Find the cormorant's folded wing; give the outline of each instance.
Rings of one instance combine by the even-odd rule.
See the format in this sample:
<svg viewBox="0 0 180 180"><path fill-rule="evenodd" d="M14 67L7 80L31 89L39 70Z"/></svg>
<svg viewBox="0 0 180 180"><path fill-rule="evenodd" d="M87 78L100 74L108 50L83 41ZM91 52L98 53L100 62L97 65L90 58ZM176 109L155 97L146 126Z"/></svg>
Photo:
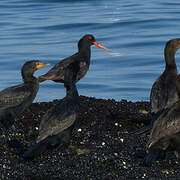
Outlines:
<svg viewBox="0 0 180 180"><path fill-rule="evenodd" d="M76 106L73 105L66 101L61 100L63 101L61 102L56 104L44 115L40 124L39 131L39 135L37 139L37 143L38 142L44 139L49 136L58 134L59 133L73 125L74 121L75 122L77 114L76 111Z"/></svg>
<svg viewBox="0 0 180 180"><path fill-rule="evenodd" d="M25 84L21 84L19 85L10 87L5 89L0 92L0 108L4 108L16 106L22 103L25 99L31 95L31 89L29 89L25 86L23 85Z"/></svg>
<svg viewBox="0 0 180 180"><path fill-rule="evenodd" d="M160 140L163 139L168 138L180 132L180 101L178 101L178 102L174 104L169 108L166 109L155 122L153 126L149 140L148 145L149 148L154 144Z"/></svg>

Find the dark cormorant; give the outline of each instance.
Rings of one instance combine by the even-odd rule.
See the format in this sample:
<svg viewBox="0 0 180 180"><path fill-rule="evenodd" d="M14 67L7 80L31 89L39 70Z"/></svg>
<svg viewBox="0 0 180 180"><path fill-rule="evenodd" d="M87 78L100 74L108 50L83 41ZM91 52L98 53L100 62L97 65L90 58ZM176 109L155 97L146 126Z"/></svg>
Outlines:
<svg viewBox="0 0 180 180"><path fill-rule="evenodd" d="M37 139L37 143L24 153L22 156L23 159L27 160L35 158L48 148L56 147L58 145L68 145L70 140L71 134L74 127L74 124L76 120L80 102L78 92L75 83L77 74L80 70L80 66L78 61L74 61L66 68L65 73L64 85L66 89L66 95L63 99L48 110L48 112L44 115L40 124L39 131L39 135Z"/></svg>
<svg viewBox="0 0 180 180"><path fill-rule="evenodd" d="M112 51L102 46L101 44L97 43L93 35L87 34L80 39L78 43L78 52L73 55L69 57L64 59L58 63L51 69L45 74L40 76L39 79L40 82L42 82L46 80L54 80L52 81L63 83L64 81L64 73L66 69L67 66L71 63L75 61L79 61L80 63L80 70L77 75L76 80L76 82L83 78L87 72L89 68L90 63L91 49L90 50L91 45L94 45L105 50L110 51Z"/></svg>
<svg viewBox="0 0 180 180"><path fill-rule="evenodd" d="M0 120L5 128L9 128L13 123L17 115L21 113L30 106L32 102L36 96L37 93L39 88L39 83L38 79L33 76L34 72L42 67L49 65L36 60L32 60L34 61L29 61L24 64L21 70L22 80L23 78L24 83L19 85L13 86L5 89L0 92Z"/></svg>
<svg viewBox="0 0 180 180"><path fill-rule="evenodd" d="M150 136L149 141L147 144L147 152L148 152L144 159L142 163L142 165L149 166L155 161L165 157L165 153L168 151L174 151L175 154L177 158L179 158L180 146L180 100L174 104L170 107L164 110L157 120L154 123ZM179 87L180 89L180 84Z"/></svg>
<svg viewBox="0 0 180 180"><path fill-rule="evenodd" d="M166 63L164 71L154 83L151 90L150 97L152 120L150 126L140 129L133 133L140 134L142 134L150 131L154 122L159 116L163 111L165 109L169 107L180 99L179 96L180 93L177 90L176 84L180 77L178 74L175 58L176 51L180 48L180 38L176 38L178 39L173 39L168 41L166 44L164 51L165 63Z"/></svg>

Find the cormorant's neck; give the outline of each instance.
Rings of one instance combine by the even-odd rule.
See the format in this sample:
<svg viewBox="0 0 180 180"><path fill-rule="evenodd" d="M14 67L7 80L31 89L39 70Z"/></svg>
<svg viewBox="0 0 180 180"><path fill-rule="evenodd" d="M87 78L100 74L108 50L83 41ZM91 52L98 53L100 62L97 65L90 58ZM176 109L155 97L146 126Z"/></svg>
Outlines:
<svg viewBox="0 0 180 180"><path fill-rule="evenodd" d="M34 81L34 84L37 80L38 79L31 74L26 74L22 73L22 76L24 83L30 83L28 82L33 83Z"/></svg>
<svg viewBox="0 0 180 180"><path fill-rule="evenodd" d="M71 86L70 89L66 90L66 97L75 98L78 102L79 100L79 95L75 84Z"/></svg>
<svg viewBox="0 0 180 180"><path fill-rule="evenodd" d="M166 69L165 67L166 71L171 71L177 74L177 68L175 60L175 55L176 51L172 48L170 47L166 47L164 51L165 60L166 64Z"/></svg>

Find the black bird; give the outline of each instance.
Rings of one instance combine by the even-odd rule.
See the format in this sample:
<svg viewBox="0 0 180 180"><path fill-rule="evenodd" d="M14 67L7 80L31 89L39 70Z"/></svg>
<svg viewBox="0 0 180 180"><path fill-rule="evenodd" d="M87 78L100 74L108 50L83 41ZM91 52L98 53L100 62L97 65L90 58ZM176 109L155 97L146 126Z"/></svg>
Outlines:
<svg viewBox="0 0 180 180"><path fill-rule="evenodd" d="M71 63L75 61L79 61L80 63L80 70L77 75L76 80L76 82L80 80L80 79L84 77L88 70L89 69L91 52L91 45L94 45L105 50L110 51L111 51L100 44L96 42L96 41L93 35L87 34L80 39L78 43L78 52L69 57L68 57L64 59L58 63L51 69L45 74L40 76L39 79L40 82L42 82L46 80L51 80L56 82L63 83L64 81L64 73L66 69L67 66Z"/></svg>
<svg viewBox="0 0 180 180"><path fill-rule="evenodd" d="M66 89L66 96L59 102L49 109L47 113L44 115L40 124L39 131L39 135L37 139L37 143L24 153L22 156L23 159L28 160L32 159L36 157L46 150L47 148L51 148L55 147L59 145L68 145L70 141L71 134L74 127L74 124L76 120L80 102L78 92L75 84L77 73L78 73L80 69L79 63L80 62L77 61L73 62L66 68L64 81L64 85Z"/></svg>
<svg viewBox="0 0 180 180"><path fill-rule="evenodd" d="M34 61L29 61L24 64L21 70L22 79L25 82L19 85L13 86L5 89L0 92L0 120L6 129L10 127L13 123L18 114L22 113L23 111L29 107L36 96L37 93L39 88L39 83L38 79L33 76L34 72L42 67L49 65L36 60L32 60Z"/></svg>
<svg viewBox="0 0 180 180"><path fill-rule="evenodd" d="M149 141L147 144L147 154L141 164L145 166L151 166L153 162L157 160L164 159L167 151L174 151L175 154L177 158L179 158L180 148L180 100L174 104L169 108L165 109L163 112L159 117L154 123L150 136ZM179 87L180 89L180 84Z"/></svg>
<svg viewBox="0 0 180 180"><path fill-rule="evenodd" d="M165 62L166 63L164 72L162 73L154 83L151 90L150 97L152 120L150 126L138 130L134 133L140 134L139 135L150 131L154 122L160 115L163 111L165 109L170 107L176 102L180 99L179 97L180 93L180 92L177 91L177 82L180 78L178 74L178 72L175 60L175 56L176 52L180 47L180 38L176 38L178 39L172 39L167 42L164 50Z"/></svg>

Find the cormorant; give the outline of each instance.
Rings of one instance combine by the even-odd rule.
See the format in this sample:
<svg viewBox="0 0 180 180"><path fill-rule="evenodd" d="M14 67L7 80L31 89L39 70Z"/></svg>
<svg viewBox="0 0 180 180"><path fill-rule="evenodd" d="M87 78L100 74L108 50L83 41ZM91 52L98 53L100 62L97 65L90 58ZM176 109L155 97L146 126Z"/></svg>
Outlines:
<svg viewBox="0 0 180 180"><path fill-rule="evenodd" d="M18 114L22 113L23 111L29 107L36 96L37 93L39 88L39 83L38 79L33 76L34 72L42 67L49 65L37 60L33 60L31 61L27 61L23 66L21 70L22 79L25 82L19 85L13 86L5 89L0 92L0 120L6 129L10 127L13 123Z"/></svg>
<svg viewBox="0 0 180 180"><path fill-rule="evenodd" d="M22 159L29 160L35 158L48 148L56 147L58 145L68 145L70 140L71 134L74 127L74 124L76 120L80 102L78 92L75 83L77 74L80 70L80 66L78 61L75 61L70 64L67 67L65 71L64 85L66 89L66 96L59 102L49 109L45 115L44 115L40 124L39 131L39 135L36 141L36 144L34 145L22 155Z"/></svg>
<svg viewBox="0 0 180 180"><path fill-rule="evenodd" d="M87 72L89 68L90 63L91 49L90 50L91 45L94 45L105 50L110 51L111 51L100 44L96 42L96 41L93 35L88 34L86 35L85 35L79 40L78 45L78 52L69 57L68 57L64 59L58 63L51 69L45 74L40 76L39 79L40 82L42 82L46 80L51 80L57 82L63 83L64 81L64 73L66 69L67 66L71 63L75 61L79 61L80 63L80 70L77 75L76 80L76 82L83 78Z"/></svg>
<svg viewBox="0 0 180 180"><path fill-rule="evenodd" d="M165 109L159 117L154 123L147 146L147 154L144 159L142 163L142 165L149 166L155 161L160 159L164 159L166 151L174 151L175 154L177 158L179 158L180 146L180 99L179 101L175 103L170 107ZM180 84L179 87L177 88L180 88Z"/></svg>
<svg viewBox="0 0 180 180"><path fill-rule="evenodd" d="M166 44L164 51L165 63L166 63L164 72L162 73L154 83L151 90L150 97L151 108L152 118L151 124L148 127L142 128L134 132L134 133L139 134L139 135L150 131L154 122L160 115L163 111L165 109L171 107L171 105L178 101L180 99L179 97L179 93L176 86L177 82L180 78L180 74L179 76L175 60L175 56L176 52L180 47L180 38L176 38L178 39L173 39L168 41Z"/></svg>

